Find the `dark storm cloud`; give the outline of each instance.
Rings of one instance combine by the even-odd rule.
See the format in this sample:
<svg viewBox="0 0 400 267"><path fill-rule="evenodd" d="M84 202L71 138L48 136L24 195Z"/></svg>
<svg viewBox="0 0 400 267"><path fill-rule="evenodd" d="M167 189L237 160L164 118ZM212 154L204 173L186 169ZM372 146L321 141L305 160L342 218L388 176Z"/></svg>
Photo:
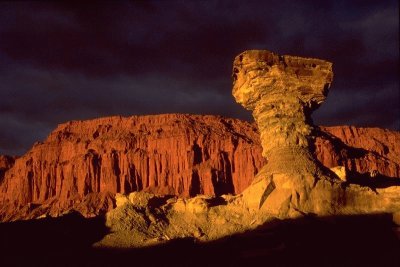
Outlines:
<svg viewBox="0 0 400 267"><path fill-rule="evenodd" d="M38 67L50 67L65 70L79 71L89 75L111 75L125 73L136 75L143 73L158 71L175 73L181 71L202 78L221 73L221 65L230 69L232 58L232 51L239 53L251 42L264 42L267 30L265 26L266 19L261 22L245 17L229 21L224 17L220 17L215 10L207 5L198 6L193 4L186 6L179 2L163 1L145 11L134 2L121 2L121 5L101 3L97 6L78 7L74 9L61 6L56 8L49 7L43 11L43 4L34 2L29 8L14 11L17 18L11 21L13 25L3 30L0 48L12 58L20 62L26 62Z"/></svg>
<svg viewBox="0 0 400 267"><path fill-rule="evenodd" d="M395 97L398 93L397 85L389 85L385 87L381 87L376 90L369 90L365 91L355 90L346 90L331 92L335 94L335 97L328 97L325 104L317 111L314 117L317 122L329 121L331 125L338 125L342 124L353 125L368 125L373 126L386 125L387 128L396 129L400 123L399 110L399 100Z"/></svg>
<svg viewBox="0 0 400 267"><path fill-rule="evenodd" d="M314 116L317 124L352 124L360 126L375 126L399 129L399 72L398 6L396 1L280 1L140 1L102 2L81 4L77 2L32 2L0 3L0 122L3 128L0 132L0 153L22 154L34 141L43 139L59 123L75 119L83 119L111 115L151 114L179 112L223 115L249 119L249 114L233 101L231 94L231 67L234 56L246 49L267 49L279 53L323 58L334 62L335 79L328 100Z"/></svg>

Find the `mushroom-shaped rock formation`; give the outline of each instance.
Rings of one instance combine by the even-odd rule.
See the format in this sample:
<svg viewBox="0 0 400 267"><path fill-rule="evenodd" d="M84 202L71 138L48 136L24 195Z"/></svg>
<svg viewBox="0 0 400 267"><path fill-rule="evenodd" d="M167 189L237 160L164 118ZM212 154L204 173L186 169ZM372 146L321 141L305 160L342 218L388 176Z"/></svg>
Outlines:
<svg viewBox="0 0 400 267"><path fill-rule="evenodd" d="M312 135L311 114L326 98L333 76L331 63L323 60L276 55L268 51L253 51L245 51L234 59L234 79L233 94L237 102L252 111L260 131L263 150L263 156L269 160L272 172L300 172L299 168L309 167L313 158L310 152L309 146ZM292 164L301 159L303 164Z"/></svg>
<svg viewBox="0 0 400 267"><path fill-rule="evenodd" d="M253 116L259 128L263 155L269 161L260 171L255 178L251 186L243 192L243 200L249 209L256 210L277 216L286 217L293 217L306 213L313 213L321 215L333 214L345 210L348 205L351 211L358 208L363 210L374 211L374 207L363 202L370 202L374 196L372 190L351 187L346 190L347 185L333 176L331 172L323 168L313 156L311 146L317 132L312 124L311 113L323 103L326 97L333 78L332 63L323 60L290 56L281 56L265 50L250 50L242 53L235 58L233 70L233 95L236 101L253 112ZM354 200L362 197L362 201Z"/></svg>
<svg viewBox="0 0 400 267"><path fill-rule="evenodd" d="M234 84L233 93L237 101L252 111L260 129L263 154L269 161L263 166L249 187L238 195L223 195L215 198L202 194L190 199L185 199L168 196L158 196L141 192L134 192L127 196L117 195L117 208L107 213L106 224L110 229L110 234L95 246L103 246L135 247L154 244L154 237L158 242L177 238L188 237L203 241L208 241L257 228L276 218L296 217L311 214L320 216L329 215L391 212L396 215L400 208L400 186L373 189L353 184L340 179L332 172L318 164L310 152L313 136L320 135L311 126L310 113L323 102L332 79L331 64L322 60L285 56L278 56L268 51L247 51L236 57L234 65Z"/></svg>

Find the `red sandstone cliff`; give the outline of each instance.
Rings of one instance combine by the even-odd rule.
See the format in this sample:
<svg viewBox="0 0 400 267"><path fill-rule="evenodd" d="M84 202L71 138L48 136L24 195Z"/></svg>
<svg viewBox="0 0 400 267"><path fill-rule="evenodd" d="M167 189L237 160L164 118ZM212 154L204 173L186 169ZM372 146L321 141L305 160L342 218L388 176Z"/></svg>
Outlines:
<svg viewBox="0 0 400 267"><path fill-rule="evenodd" d="M323 133L316 141L316 154L318 159L327 167L342 166L346 166L348 170L362 174L375 170L381 175L396 178L400 178L400 133L395 131L390 131L386 129L374 128L358 128L351 126L338 126L334 127L320 127Z"/></svg>
<svg viewBox="0 0 400 267"><path fill-rule="evenodd" d="M16 160L14 165L10 164L3 167L4 173L0 173L0 216L5 220L32 217L45 212L56 215L61 211L74 207L89 216L112 208L112 195L117 192L125 193L138 190L146 190L159 193L192 196L197 194L218 195L229 193L240 193L246 188L265 161L262 156L258 133L255 125L247 122L215 116L206 116L171 114L167 115L120 117L111 117L85 121L74 121L59 125L43 143L36 143L30 151ZM381 175L400 178L400 133L376 128L334 127L324 127L315 144L317 158L327 167L345 165L351 170L362 173L377 169ZM23 210L16 216L12 215L17 208Z"/></svg>
<svg viewBox="0 0 400 267"><path fill-rule="evenodd" d="M16 206L22 206L28 203L41 203L55 201L60 210L84 202L83 196L93 193L120 192L124 193L144 189L155 192L185 196L200 194L217 195L242 191L250 182L254 175L264 163L255 126L243 121L212 116L176 115L162 115L158 116L109 117L87 121L75 121L59 125L43 143L38 143L27 153L15 162L14 166L6 172L0 188L0 200L3 204L3 213L7 213ZM105 201L105 209L109 208L109 201Z"/></svg>

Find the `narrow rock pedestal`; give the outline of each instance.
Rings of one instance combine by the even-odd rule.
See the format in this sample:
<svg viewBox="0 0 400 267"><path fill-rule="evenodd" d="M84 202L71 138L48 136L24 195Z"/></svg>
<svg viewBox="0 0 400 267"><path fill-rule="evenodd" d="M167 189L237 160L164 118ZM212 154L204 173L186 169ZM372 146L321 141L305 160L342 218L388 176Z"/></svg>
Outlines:
<svg viewBox="0 0 400 267"><path fill-rule="evenodd" d="M379 207L366 202L374 202L375 196L371 189L354 186L345 189L347 185L325 170L313 156L311 146L316 136L311 117L311 113L321 105L326 98L333 78L332 63L323 60L290 56L280 56L266 50L250 50L242 53L235 58L233 70L233 95L236 101L252 112L259 129L263 153L268 162L259 172L250 186L243 193L243 202L248 209L280 217L296 217L303 214L331 215L341 212L350 213L378 211Z"/></svg>
<svg viewBox="0 0 400 267"><path fill-rule="evenodd" d="M316 168L309 170L314 161L309 149L313 136L313 126L311 120L311 113L323 103L326 97L333 78L332 63L317 59L303 58L291 56L280 56L268 51L253 50L244 52L235 58L233 72L234 83L233 94L237 102L252 112L259 128L261 141L263 149L263 156L267 158L269 171L273 173L297 173L307 171L316 171Z"/></svg>

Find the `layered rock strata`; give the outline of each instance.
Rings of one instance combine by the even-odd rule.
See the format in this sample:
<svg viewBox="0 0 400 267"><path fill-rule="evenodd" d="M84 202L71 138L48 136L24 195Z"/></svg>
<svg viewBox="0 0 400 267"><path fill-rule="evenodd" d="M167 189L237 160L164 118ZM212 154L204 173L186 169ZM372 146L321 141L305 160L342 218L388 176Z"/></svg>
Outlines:
<svg viewBox="0 0 400 267"><path fill-rule="evenodd" d="M268 51L253 50L244 52L235 58L233 70L233 95L238 103L251 111L260 131L261 142L263 149L263 155L268 162L257 175L251 185L243 193L243 200L248 208L261 211L275 216L286 217L294 217L304 214L332 215L339 212L356 213L361 211L366 212L373 212L385 210L390 211L400 206L394 199L390 200L386 199L388 195L378 198L372 190L364 189L354 186L345 189L345 185L333 173L326 170L312 155L312 145L318 133L312 124L311 113L322 104L326 97L333 78L332 63L323 60L288 56L280 56Z"/></svg>
<svg viewBox="0 0 400 267"><path fill-rule="evenodd" d="M113 117L84 121L75 121L59 125L44 142L35 144L31 150L16 161L14 166L5 172L3 181L0 186L0 194L1 212L5 217L30 203L32 208L45 204L46 207L53 207L51 214L56 215L63 211L85 203L86 196L101 193L126 193L143 190L155 193L176 195L187 197L198 194L215 195L240 192L244 190L265 161L262 157L256 127L248 122L215 116L203 116L176 114L165 115L121 117ZM94 211L112 208L109 204L103 205L104 201L96 200L99 206Z"/></svg>
<svg viewBox="0 0 400 267"><path fill-rule="evenodd" d="M400 141L400 132L390 131L386 129L374 128L359 128L352 126L337 126L333 127L321 127L318 135L313 145L316 157L326 167L344 166L348 171L360 174L367 174L375 170L381 175L387 177L396 178L400 177Z"/></svg>
<svg viewBox="0 0 400 267"><path fill-rule="evenodd" d="M252 112L260 132L260 137L263 150L263 156L268 159L271 171L278 171L283 167L285 172L299 173L304 167L313 165L313 159L310 148L313 128L311 124L311 113L324 101L333 78L332 64L323 60L286 56L279 56L267 51L247 51L236 57L234 63L233 72L234 84L232 93L236 101ZM294 165L293 161L304 161Z"/></svg>
<svg viewBox="0 0 400 267"><path fill-rule="evenodd" d="M189 197L197 194L218 195L230 193L239 194L251 184L254 176L266 162L262 155L259 135L255 125L247 122L215 116L203 116L170 114L150 116L113 117L84 121L76 121L62 124L42 143L37 142L28 153L17 159L5 156L0 156L0 171L1 217L5 220L37 217L43 214L58 215L70 209L76 209L86 216L92 216L113 207L113 194L118 193L128 193L132 191L143 190L154 193L169 194ZM362 174L362 180L370 181L369 172L375 169L382 177L390 177L397 181L396 177L400 177L400 147L395 145L400 143L400 133L376 128L346 127L323 127L312 145L317 159L326 167L344 166L349 173ZM172 157L175 152L180 157Z"/></svg>

